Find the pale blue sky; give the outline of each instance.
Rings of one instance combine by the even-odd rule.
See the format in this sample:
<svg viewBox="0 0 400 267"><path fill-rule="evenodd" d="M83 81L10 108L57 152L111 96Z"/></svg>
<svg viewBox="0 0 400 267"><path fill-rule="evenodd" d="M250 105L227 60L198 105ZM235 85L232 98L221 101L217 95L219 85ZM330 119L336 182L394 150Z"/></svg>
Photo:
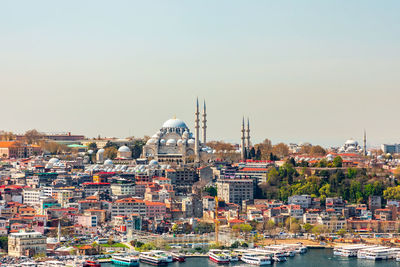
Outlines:
<svg viewBox="0 0 400 267"><path fill-rule="evenodd" d="M0 5L0 82L2 115L0 129L22 132L33 127L45 131L68 131L89 136L141 136L154 134L163 122L174 115L186 121L193 131L194 98L207 99L209 139L225 140L239 142L241 117L250 115L254 140L260 141L267 137L275 143L308 141L328 145L340 144L351 137L361 140L363 128L367 128L370 145L385 142L400 142L399 104L400 96L400 1L247 1L165 1L39 1L3 1Z"/></svg>

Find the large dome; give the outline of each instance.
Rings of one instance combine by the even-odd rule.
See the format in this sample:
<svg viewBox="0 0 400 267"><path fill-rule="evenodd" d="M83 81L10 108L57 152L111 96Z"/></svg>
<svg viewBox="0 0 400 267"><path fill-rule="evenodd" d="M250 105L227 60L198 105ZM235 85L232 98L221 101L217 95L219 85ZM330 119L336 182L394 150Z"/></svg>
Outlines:
<svg viewBox="0 0 400 267"><path fill-rule="evenodd" d="M188 128L184 121L183 121L179 119L170 119L165 122L164 121L163 128L186 128L184 129Z"/></svg>
<svg viewBox="0 0 400 267"><path fill-rule="evenodd" d="M129 147L125 146L121 146L118 150L120 152L130 152L130 151Z"/></svg>

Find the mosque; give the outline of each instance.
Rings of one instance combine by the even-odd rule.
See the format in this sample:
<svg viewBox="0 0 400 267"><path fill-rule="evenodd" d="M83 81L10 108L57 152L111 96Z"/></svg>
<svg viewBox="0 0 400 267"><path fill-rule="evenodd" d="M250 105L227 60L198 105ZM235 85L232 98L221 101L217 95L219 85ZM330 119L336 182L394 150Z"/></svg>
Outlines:
<svg viewBox="0 0 400 267"><path fill-rule="evenodd" d="M185 122L176 118L169 119L163 124L160 130L149 139L144 147L143 146L142 158L145 158L155 160L160 163L176 163L176 164L192 162L199 162L204 154L209 152L210 148L206 147L206 136L207 122L206 105L204 100L202 116L202 139L200 143L200 120L199 103L197 99L196 105L194 134L192 133Z"/></svg>

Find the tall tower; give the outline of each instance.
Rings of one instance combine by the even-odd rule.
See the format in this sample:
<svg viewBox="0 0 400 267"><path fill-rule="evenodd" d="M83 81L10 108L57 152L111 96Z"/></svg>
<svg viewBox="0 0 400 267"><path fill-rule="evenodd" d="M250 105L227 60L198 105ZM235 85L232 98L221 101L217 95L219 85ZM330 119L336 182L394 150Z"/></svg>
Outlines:
<svg viewBox="0 0 400 267"><path fill-rule="evenodd" d="M246 154L245 137L245 125L244 116L243 118L242 123L241 136L242 134L241 139L241 159L244 160L246 159Z"/></svg>
<svg viewBox="0 0 400 267"><path fill-rule="evenodd" d="M364 156L367 156L367 152L366 137L366 131L364 128L364 132L363 147L363 152Z"/></svg>
<svg viewBox="0 0 400 267"><path fill-rule="evenodd" d="M200 161L199 152L199 127L200 129L199 121L200 123L199 114L199 104L198 99L197 97L196 103L195 120L195 157L196 162L198 162Z"/></svg>
<svg viewBox="0 0 400 267"><path fill-rule="evenodd" d="M206 109L206 104L204 99L203 107L202 122L202 135L203 133L202 139L203 139L202 141L205 146L206 143L206 132L207 124L206 126L207 121L206 116L207 116Z"/></svg>
<svg viewBox="0 0 400 267"><path fill-rule="evenodd" d="M246 141L246 147L248 150L249 153L251 145L250 138L250 130L249 117L247 120L247 127L246 134L247 132Z"/></svg>

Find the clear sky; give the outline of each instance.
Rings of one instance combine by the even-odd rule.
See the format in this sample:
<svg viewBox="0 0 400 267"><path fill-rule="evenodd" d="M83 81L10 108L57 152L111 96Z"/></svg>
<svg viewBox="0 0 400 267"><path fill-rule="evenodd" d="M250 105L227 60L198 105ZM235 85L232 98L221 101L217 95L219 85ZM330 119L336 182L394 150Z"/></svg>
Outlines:
<svg viewBox="0 0 400 267"><path fill-rule="evenodd" d="M352 137L361 141L364 127L367 129L369 144L374 145L384 142L400 142L399 104L400 96L400 1L339 0L333 1L202 0L194 1L103 1L99 0L33 1L2 0L0 4L0 88L1 112L0 129L19 132L34 128L43 131L71 131L77 134L125 137L130 135L139 136L155 134L165 120L175 116L184 120L193 131L195 97L207 99L208 119L208 139L239 142L242 115L250 116L253 141L259 141L269 137L273 143L306 141L327 145L338 145Z"/></svg>

